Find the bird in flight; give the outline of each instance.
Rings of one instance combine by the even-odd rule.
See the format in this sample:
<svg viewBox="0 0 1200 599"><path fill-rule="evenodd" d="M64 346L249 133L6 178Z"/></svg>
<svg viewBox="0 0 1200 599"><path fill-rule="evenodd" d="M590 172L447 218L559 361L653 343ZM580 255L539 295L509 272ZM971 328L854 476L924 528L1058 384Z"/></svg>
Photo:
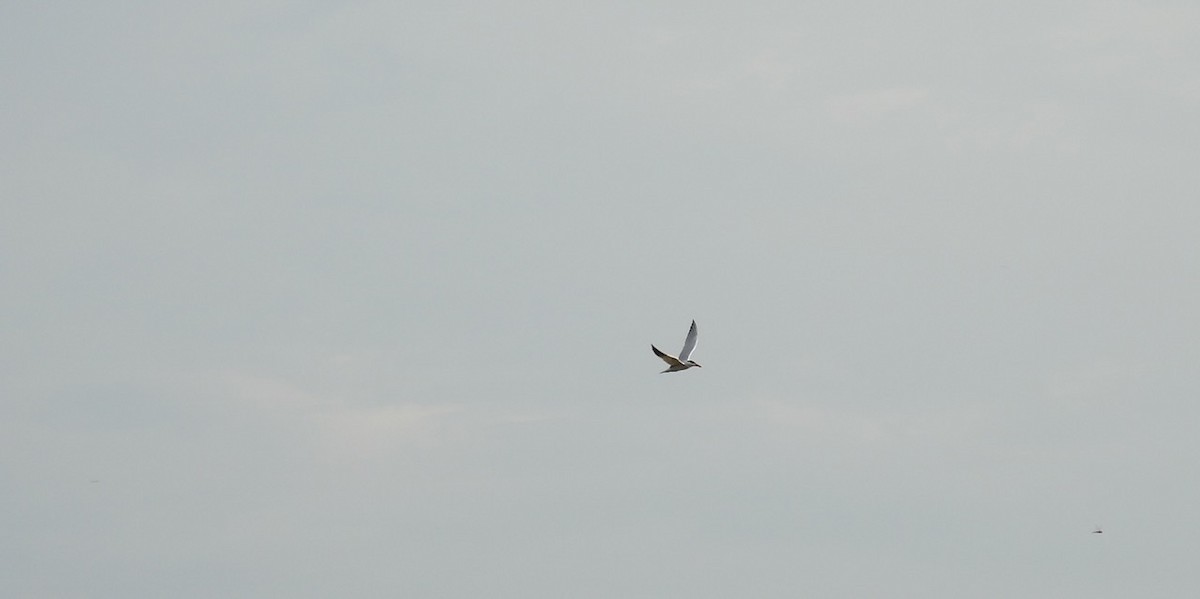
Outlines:
<svg viewBox="0 0 1200 599"><path fill-rule="evenodd" d="M653 345L651 346L654 353L656 355L668 364L668 368L661 373L682 371L694 367L702 367L699 364L689 359L696 345L698 331L695 321L693 320L682 349L677 357L666 354Z"/></svg>
<svg viewBox="0 0 1200 599"><path fill-rule="evenodd" d="M1102 528L1098 525L1097 525L1092 532L1092 534L1102 534L1103 532Z"/></svg>

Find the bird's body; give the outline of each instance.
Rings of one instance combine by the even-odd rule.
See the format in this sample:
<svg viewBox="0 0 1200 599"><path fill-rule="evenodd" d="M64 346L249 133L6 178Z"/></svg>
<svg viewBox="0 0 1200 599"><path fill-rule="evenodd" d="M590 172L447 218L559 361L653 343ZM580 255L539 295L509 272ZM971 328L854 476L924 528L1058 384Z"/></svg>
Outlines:
<svg viewBox="0 0 1200 599"><path fill-rule="evenodd" d="M661 373L682 371L694 367L700 367L699 364L689 359L691 354L695 348L697 339L698 331L695 321L693 320L683 347L678 357L672 356L661 351L653 345L651 346L654 353L656 355L668 364L668 368Z"/></svg>

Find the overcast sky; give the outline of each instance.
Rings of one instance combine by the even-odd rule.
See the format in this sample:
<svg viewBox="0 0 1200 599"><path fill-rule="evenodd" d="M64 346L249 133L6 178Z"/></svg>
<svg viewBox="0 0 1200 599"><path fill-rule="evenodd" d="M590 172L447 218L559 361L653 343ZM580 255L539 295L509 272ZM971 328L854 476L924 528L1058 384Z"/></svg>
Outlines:
<svg viewBox="0 0 1200 599"><path fill-rule="evenodd" d="M0 23L0 596L33 598L402 597L550 599L876 597L1200 597L1200 201L1200 10L1194 2L603 2L239 2L4 2ZM677 352L692 318L699 323L698 369L665 375L649 344Z"/></svg>

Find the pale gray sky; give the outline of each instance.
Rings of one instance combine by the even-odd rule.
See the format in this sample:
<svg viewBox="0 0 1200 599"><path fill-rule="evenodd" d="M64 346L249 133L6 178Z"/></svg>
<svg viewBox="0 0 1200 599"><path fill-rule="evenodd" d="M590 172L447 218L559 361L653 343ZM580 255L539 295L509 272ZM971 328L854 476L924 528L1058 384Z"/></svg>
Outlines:
<svg viewBox="0 0 1200 599"><path fill-rule="evenodd" d="M1200 9L1192 2L610 3L588 9L562 2L239 2L10 2L0 7L0 280L0 596L43 598L373 597L516 598L1190 597L1200 594L1195 574L1200 547L1200 316ZM676 352L693 317L700 324L699 369L665 376L649 344Z"/></svg>

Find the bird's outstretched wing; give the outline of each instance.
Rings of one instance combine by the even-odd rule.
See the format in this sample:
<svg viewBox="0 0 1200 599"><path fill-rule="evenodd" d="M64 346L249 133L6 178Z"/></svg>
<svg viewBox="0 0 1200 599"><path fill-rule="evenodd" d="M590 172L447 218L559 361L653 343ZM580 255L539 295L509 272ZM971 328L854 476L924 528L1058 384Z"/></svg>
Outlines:
<svg viewBox="0 0 1200 599"><path fill-rule="evenodd" d="M693 320L683 347L679 355L679 361L686 362L690 357L690 355L696 347L698 332L697 326L694 320Z"/></svg>
<svg viewBox="0 0 1200 599"><path fill-rule="evenodd" d="M660 358L670 366L682 366L680 360L663 352L652 345L652 352Z"/></svg>

